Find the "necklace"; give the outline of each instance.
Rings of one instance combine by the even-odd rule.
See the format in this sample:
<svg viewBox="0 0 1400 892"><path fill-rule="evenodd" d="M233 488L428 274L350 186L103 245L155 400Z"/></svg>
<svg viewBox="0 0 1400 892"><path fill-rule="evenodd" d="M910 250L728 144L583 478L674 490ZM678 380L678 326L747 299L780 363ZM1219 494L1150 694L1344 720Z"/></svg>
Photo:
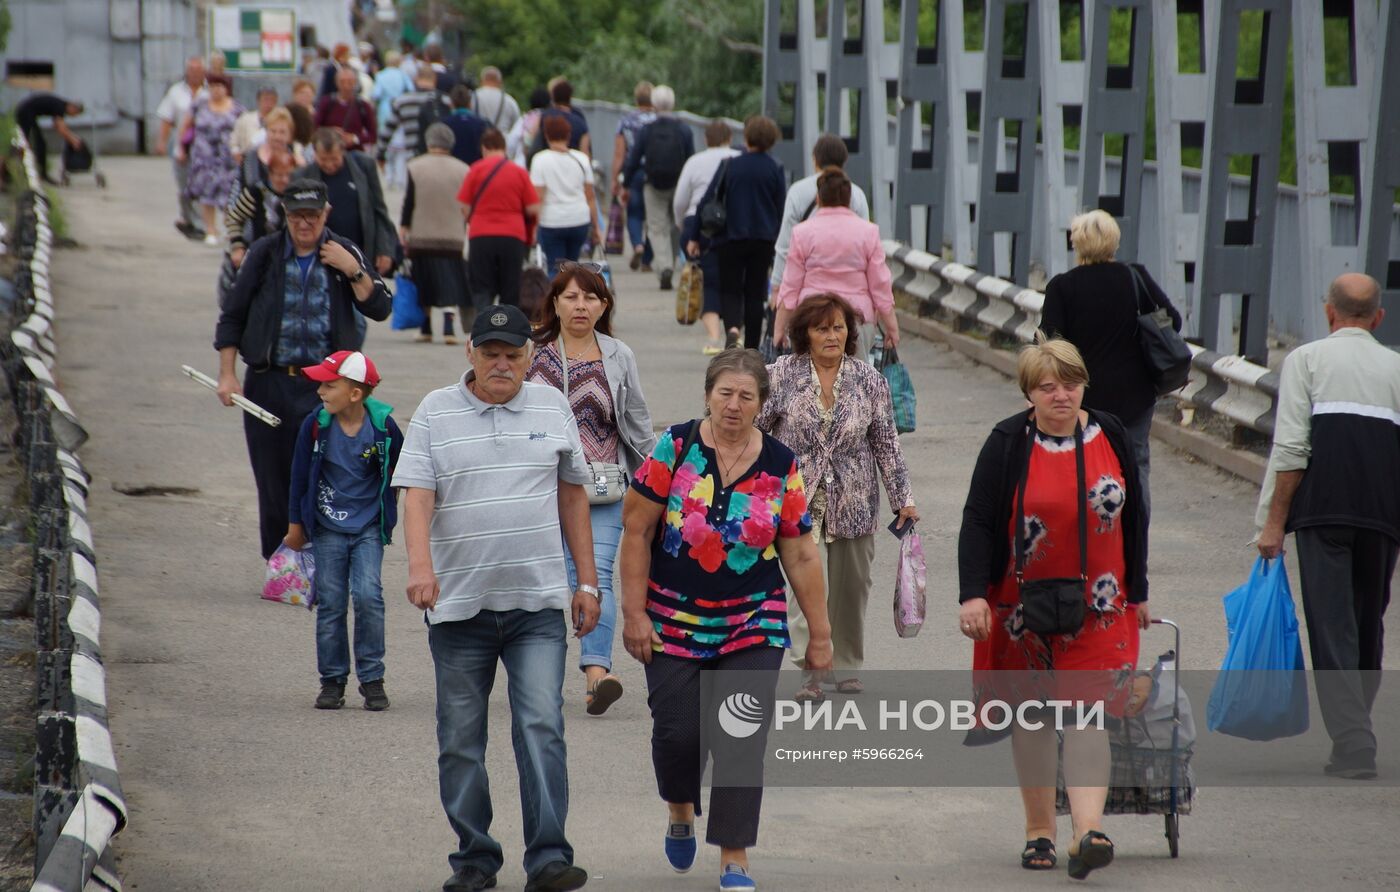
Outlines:
<svg viewBox="0 0 1400 892"><path fill-rule="evenodd" d="M596 337L587 343L576 353L572 353L568 352L567 339L561 335L564 345L565 354L569 359L578 360L589 353L592 348L596 345Z"/></svg>
<svg viewBox="0 0 1400 892"><path fill-rule="evenodd" d="M751 437L746 439L739 452L731 462L726 463L720 448L720 441L711 422L711 434L715 441L715 453L721 465L722 477L732 479L734 468L742 459L748 450Z"/></svg>

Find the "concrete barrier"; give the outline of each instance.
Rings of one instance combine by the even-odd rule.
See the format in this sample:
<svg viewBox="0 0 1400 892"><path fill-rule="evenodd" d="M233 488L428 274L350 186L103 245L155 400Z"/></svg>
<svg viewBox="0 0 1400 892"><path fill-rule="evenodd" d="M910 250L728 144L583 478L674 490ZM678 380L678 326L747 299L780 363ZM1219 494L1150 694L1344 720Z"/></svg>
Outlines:
<svg viewBox="0 0 1400 892"><path fill-rule="evenodd" d="M895 290L918 301L923 316L940 309L1022 343L1031 343L1039 326L1044 294L986 274L889 239L883 243ZM1236 356L1218 354L1193 344L1192 367L1187 385L1172 395L1184 404L1209 411L1265 436L1272 436L1279 381L1277 373Z"/></svg>
<svg viewBox="0 0 1400 892"><path fill-rule="evenodd" d="M121 889L109 842L128 820L108 722L105 673L99 645L100 615L95 551L87 518L88 476L75 452L88 438L55 380L54 305L49 275L53 245L48 209L33 155L21 135L15 141L22 152L28 188L21 198L15 247L21 261L16 281L17 297L9 342L0 343L0 355L20 418L19 447L30 484L30 509L36 536L33 587L37 648L38 713L36 724L34 832L37 840L34 889L44 892Z"/></svg>

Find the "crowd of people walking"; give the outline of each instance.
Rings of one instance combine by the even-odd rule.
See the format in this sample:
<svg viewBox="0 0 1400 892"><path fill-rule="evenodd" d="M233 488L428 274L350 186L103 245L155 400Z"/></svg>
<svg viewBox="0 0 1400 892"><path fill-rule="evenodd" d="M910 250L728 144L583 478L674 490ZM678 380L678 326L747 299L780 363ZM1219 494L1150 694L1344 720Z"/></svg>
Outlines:
<svg viewBox="0 0 1400 892"><path fill-rule="evenodd" d="M228 75L195 56L160 104L157 150L171 159L182 235L225 248L215 332L220 400L244 394L284 422L275 428L246 417L245 440L257 490L260 553L312 549L317 565L317 709L341 709L352 670L367 710L388 709L380 563L400 523L409 566L407 600L423 611L436 679L439 795L457 841L445 892L491 889L503 864L485 771L488 702L497 662L504 663L523 809L527 890L576 890L588 880L565 833L570 789L564 737L567 636L579 639L577 705L599 718L628 693L613 661L616 642L644 668L658 806L658 853L678 873L695 866L707 745L698 715L706 675L742 669L750 694L772 706L785 653L802 672L797 701L861 695L878 527L906 531L921 520L887 379L871 359L901 342L892 284L868 197L846 174L847 142L828 133L816 140L809 171L786 171L772 153L782 131L769 117L706 123L701 150L670 86L641 82L613 137L611 169L594 168L594 136L566 78L535 91L523 111L495 66L481 70L479 85L448 69L438 47L354 53L343 45L311 60L285 101L269 88L245 111ZM1026 406L990 430L972 473L958 542L957 619L977 673L1086 670L1113 680L1077 694L1123 716L1148 609L1150 435L1157 394L1134 333L1144 305L1182 319L1144 266L1117 262L1118 228L1110 214L1091 210L1069 225L1078 266L1047 284L1040 338L1018 355L1017 386ZM1383 317L1374 281L1340 278L1326 300L1332 337L1299 350L1285 364L1270 482L1260 503L1260 553L1277 557L1286 531L1297 533L1315 665L1353 672L1377 668L1400 521L1396 499L1358 490L1308 456L1400 472L1392 426L1400 416L1400 376L1370 335ZM618 321L634 310L611 280L604 247L626 235L625 261L670 290L683 263L699 270L706 367L700 416L656 428L644 375ZM1073 828L1067 870L1079 880L1114 860L1104 821L1108 746L1102 731L1009 731L1025 812L1024 868L1055 868L1055 791L1043 773L1063 761ZM403 429L373 393L385 374L364 352L372 323L389 318L396 274L417 287L419 341L466 342L466 373L424 397ZM717 849L721 890L756 889L747 854L758 843L763 787L714 783L705 840ZM1336 776L1375 776L1370 681L1339 680L1323 705ZM763 759L767 725L723 759ZM537 307L522 307L522 280L532 268L544 283ZM404 195L396 226L385 186ZM1334 577L1352 580L1345 597L1325 590ZM609 201L621 233L604 237Z"/></svg>

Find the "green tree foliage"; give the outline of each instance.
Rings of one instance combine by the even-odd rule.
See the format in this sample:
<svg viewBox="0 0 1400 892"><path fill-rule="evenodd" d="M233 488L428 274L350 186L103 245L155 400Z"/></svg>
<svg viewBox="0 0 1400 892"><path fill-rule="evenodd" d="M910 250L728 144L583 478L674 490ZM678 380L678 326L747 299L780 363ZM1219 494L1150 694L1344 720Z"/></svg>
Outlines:
<svg viewBox="0 0 1400 892"><path fill-rule="evenodd" d="M758 0L448 0L465 20L464 35L470 69L493 63L504 70L509 88L520 99L555 75L568 75L578 96L630 103L635 82L643 79L674 86L679 107L702 114L742 118L761 109L763 6ZM1345 19L1324 19L1327 79L1330 84L1345 83L1350 75ZM1284 57L1287 66L1280 181L1296 184L1292 44ZM1263 17L1257 10L1244 14L1237 74L1246 77L1257 68ZM1200 71L1203 49L1196 38L1198 23L1192 14L1178 15L1179 70ZM1077 3L1061 4L1061 50L1067 58L1083 58L1083 38ZM984 48L985 0L942 0L963 3L965 49L976 51ZM1110 60L1120 64L1127 59L1131 30L1128 16L1116 14L1110 22ZM1004 47L1012 55L1024 52L1025 7L1011 7ZM918 23L920 43L932 44L937 27L937 5L922 3ZM1155 113L1149 102L1145 152L1148 159L1156 159ZM885 3L886 34L891 38L899 31L898 2ZM826 37L827 0L816 0L817 37ZM1079 149L1079 127L1066 127L1067 149ZM849 2L850 27L858 29L860 3ZM1200 150L1188 150L1182 159L1187 165L1200 166ZM1122 154L1120 137L1109 140L1107 154ZM1237 161L1235 173L1248 173L1246 161ZM787 15L795 14L796 2L783 5ZM1333 183L1333 189L1349 191L1349 184ZM975 115L969 122L974 131L980 125Z"/></svg>
<svg viewBox="0 0 1400 892"><path fill-rule="evenodd" d="M752 0L471 0L451 0L465 20L464 31L468 68L475 69L493 63L504 71L509 89L520 99L555 75L568 76L578 96L630 103L635 83L643 79L674 86L679 107L701 114L742 116L759 111L761 86L762 5Z"/></svg>

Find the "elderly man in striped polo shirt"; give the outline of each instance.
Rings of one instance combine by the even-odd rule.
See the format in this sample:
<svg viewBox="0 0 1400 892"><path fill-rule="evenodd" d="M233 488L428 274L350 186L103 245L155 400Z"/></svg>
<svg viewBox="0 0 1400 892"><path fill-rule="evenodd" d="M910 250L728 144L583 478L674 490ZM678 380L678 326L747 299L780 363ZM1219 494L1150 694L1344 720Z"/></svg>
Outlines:
<svg viewBox="0 0 1400 892"><path fill-rule="evenodd" d="M492 811L484 759L488 703L499 659L506 667L520 787L527 798L524 817L526 892L555 892L583 887L588 875L575 861L564 832L568 790L562 692L566 647L565 607L578 638L593 630L600 612L585 483L590 479L573 413L558 389L524 381L533 348L528 319L515 307L503 305L478 315L471 332L470 369L461 381L426 395L410 422L392 486L406 488L404 531L409 559L408 599L426 612L436 679L440 796L460 846L448 859L455 873L444 885L445 892L465 892L494 887L503 859L501 845L488 834ZM580 583L576 592L568 591L560 530L575 557Z"/></svg>

